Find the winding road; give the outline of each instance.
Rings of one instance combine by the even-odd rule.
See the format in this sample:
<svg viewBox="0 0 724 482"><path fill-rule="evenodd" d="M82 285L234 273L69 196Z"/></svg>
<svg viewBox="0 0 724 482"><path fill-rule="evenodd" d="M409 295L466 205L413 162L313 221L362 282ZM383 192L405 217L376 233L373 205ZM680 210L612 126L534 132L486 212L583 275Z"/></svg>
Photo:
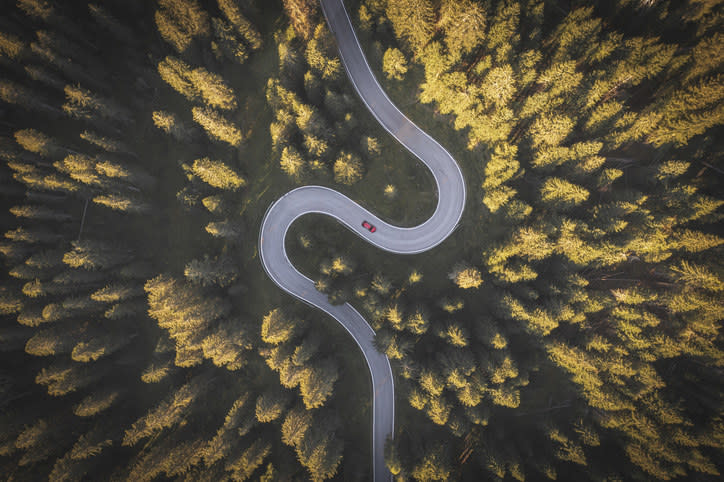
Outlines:
<svg viewBox="0 0 724 482"><path fill-rule="evenodd" d="M459 166L446 150L402 114L390 100L376 79L366 60L342 0L319 0L328 24L336 39L341 60L359 96L379 123L431 171L436 182L438 201L434 214L422 224L411 228L397 227L389 224L339 192L320 186L304 186L290 191L271 205L263 218L259 240L260 259L267 274L284 291L325 312L338 321L352 336L362 351L368 365L372 380L373 410L373 431L372 438L373 472L375 481L391 480L391 475L384 462L384 441L394 434L394 381L389 361L385 355L377 351L373 343L375 332L357 310L348 303L336 306L329 303L326 296L315 289L313 281L295 269L286 254L284 242L288 229L297 218L307 213L321 213L332 217L366 241L386 251L401 254L412 254L426 251L438 245L453 232L463 213L466 196L465 180ZM360 225L364 219L378 227L375 233L371 233Z"/></svg>

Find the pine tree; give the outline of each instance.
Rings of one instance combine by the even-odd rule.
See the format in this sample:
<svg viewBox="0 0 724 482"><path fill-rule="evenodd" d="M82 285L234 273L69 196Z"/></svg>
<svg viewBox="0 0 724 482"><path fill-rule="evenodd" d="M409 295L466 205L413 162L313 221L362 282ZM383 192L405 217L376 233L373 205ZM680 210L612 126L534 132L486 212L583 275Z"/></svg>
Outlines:
<svg viewBox="0 0 724 482"><path fill-rule="evenodd" d="M319 351L322 341L321 337L312 334L305 337L300 345L296 347L291 358L292 364L299 366L305 366L313 356L315 356Z"/></svg>
<svg viewBox="0 0 724 482"><path fill-rule="evenodd" d="M191 80L192 70L190 66L184 62L172 56L168 56L157 65L158 71L162 79L178 92L191 101L198 99L200 95L198 91Z"/></svg>
<svg viewBox="0 0 724 482"><path fill-rule="evenodd" d="M15 139L25 150L39 154L42 156L51 158L62 155L65 151L57 142L56 140L34 129L25 129L14 132Z"/></svg>
<svg viewBox="0 0 724 482"><path fill-rule="evenodd" d="M174 440L164 439L152 445L145 451L140 453L130 464L129 478L136 480L151 481L162 473L170 477L181 476L187 473L193 465L197 464L200 458L199 450L204 443L201 439L193 439L189 441L178 442Z"/></svg>
<svg viewBox="0 0 724 482"><path fill-rule="evenodd" d="M449 343L455 346L462 347L466 347L469 343L469 336L466 331L463 327L456 323L450 323L447 327L444 334Z"/></svg>
<svg viewBox="0 0 724 482"><path fill-rule="evenodd" d="M271 444L260 439L254 442L235 460L227 463L226 470L231 471L233 479L240 480L247 480L263 462L271 451Z"/></svg>
<svg viewBox="0 0 724 482"><path fill-rule="evenodd" d="M28 204L20 206L14 206L9 209L10 213L19 218L23 218L31 220L64 222L72 219L71 215L63 212L54 210L42 205L33 205Z"/></svg>
<svg viewBox="0 0 724 482"><path fill-rule="evenodd" d="M121 161L115 161L105 160L101 158L96 158L95 171L109 179L117 179L122 180L138 188L149 188L155 183L155 179L145 171L140 168Z"/></svg>
<svg viewBox="0 0 724 482"><path fill-rule="evenodd" d="M12 241L30 244L56 244L63 236L51 230L41 228L27 229L20 227L13 230L9 231L4 234L4 237Z"/></svg>
<svg viewBox="0 0 724 482"><path fill-rule="evenodd" d="M300 72L304 67L298 52L288 43L284 42L280 42L278 45L278 51L280 71L287 77L291 77ZM275 81L270 78L269 82L270 84Z"/></svg>
<svg viewBox="0 0 724 482"><path fill-rule="evenodd" d="M152 363L142 372L140 379L145 383L157 383L172 374L174 370L173 364L173 360L169 360L163 364Z"/></svg>
<svg viewBox="0 0 724 482"><path fill-rule="evenodd" d="M306 467L310 475L313 480L321 480L332 478L335 474L342 459L343 444L341 440L335 438L332 433L328 433L321 428L315 427L309 430L296 449L297 457L301 464Z"/></svg>
<svg viewBox="0 0 724 482"><path fill-rule="evenodd" d="M11 60L15 60L25 48L24 43L19 38L12 34L4 32L0 32L0 55L5 57Z"/></svg>
<svg viewBox="0 0 724 482"><path fill-rule="evenodd" d="M238 127L215 110L207 108L194 107L192 110L194 120L204 128L211 139L225 142L234 147L239 147L244 140L244 136Z"/></svg>
<svg viewBox="0 0 724 482"><path fill-rule="evenodd" d="M498 107L502 107L507 105L516 91L516 86L512 68L509 64L504 66L491 68L481 83L479 92L486 104Z"/></svg>
<svg viewBox="0 0 724 482"><path fill-rule="evenodd" d="M496 212L513 198L517 191L504 184L518 174L520 165L517 159L517 147L506 143L496 145L494 150L485 166L485 178L482 185L485 193L482 201L491 212Z"/></svg>
<svg viewBox="0 0 724 482"><path fill-rule="evenodd" d="M150 211L151 207L147 204L132 197L112 194L110 195L102 195L93 197L93 202L107 207L114 210L126 212L144 213Z"/></svg>
<svg viewBox="0 0 724 482"><path fill-rule="evenodd" d="M325 158L331 149L329 148L329 144L324 140L316 137L312 135L305 135L304 142L304 146L308 154L313 157L318 158Z"/></svg>
<svg viewBox="0 0 724 482"><path fill-rule="evenodd" d="M700 252L715 248L724 244L724 239L712 234L687 229L682 231L675 231L674 236L676 241L677 249L682 249L688 252Z"/></svg>
<svg viewBox="0 0 724 482"><path fill-rule="evenodd" d="M26 13L26 15L39 18L48 22L55 14L55 10L51 3L46 0L18 0L17 6Z"/></svg>
<svg viewBox="0 0 724 482"><path fill-rule="evenodd" d="M313 38L309 40L306 46L305 56L308 64L313 71L320 75L323 80L337 79L341 75L342 69L340 59L334 55L334 51L331 47L332 43L328 35L328 30L321 24L317 26L314 32Z"/></svg>
<svg viewBox="0 0 724 482"><path fill-rule="evenodd" d="M298 127L303 133L324 138L328 136L327 132L328 130L324 118L316 107L310 105L299 103L297 103L293 105L296 118L296 123Z"/></svg>
<svg viewBox="0 0 724 482"><path fill-rule="evenodd" d="M518 1L506 1L498 4L495 15L489 23L490 27L487 36L486 48L490 51L495 53L495 59L500 63L508 63L511 52L515 50L520 39L520 34L518 33L520 16L520 5Z"/></svg>
<svg viewBox="0 0 724 482"><path fill-rule="evenodd" d="M190 79L194 87L206 104L212 107L224 110L231 110L237 108L237 103L235 95L232 89L226 84L221 76L212 73L202 68L197 68L190 72Z"/></svg>
<svg viewBox="0 0 724 482"><path fill-rule="evenodd" d="M403 80L404 77L408 70L407 62L402 52L396 48L390 48L385 51L383 58L383 70L389 79Z"/></svg>
<svg viewBox="0 0 724 482"><path fill-rule="evenodd" d="M210 359L216 367L221 367L231 370L238 370L246 365L248 358L248 352L252 347L251 338L247 332L242 328L242 320L236 319L223 322L211 333L201 341L201 346L204 358Z"/></svg>
<svg viewBox="0 0 724 482"><path fill-rule="evenodd" d="M255 411L257 420L262 423L267 423L278 419L283 413L290 399L288 392L282 389L273 389L265 392L257 398Z"/></svg>
<svg viewBox="0 0 724 482"><path fill-rule="evenodd" d="M704 266L683 261L677 266L673 266L671 270L675 279L682 282L687 286L713 292L718 292L724 290L724 283L719 277Z"/></svg>
<svg viewBox="0 0 724 482"><path fill-rule="evenodd" d="M30 298L42 297L48 294L47 290L47 286L43 285L37 277L35 279L25 284L22 289L23 294Z"/></svg>
<svg viewBox="0 0 724 482"><path fill-rule="evenodd" d="M65 253L63 257L63 262L68 265L74 268L83 268L91 270L96 269L104 269L116 266L131 260L133 256L128 250L116 247L101 241L83 240L71 242L73 249Z"/></svg>
<svg viewBox="0 0 724 482"><path fill-rule="evenodd" d="M414 52L420 51L427 43L431 38L434 32L434 12L432 3L428 0L401 0L393 2L388 2L386 9L386 14L392 25L397 36L405 38L408 42Z"/></svg>
<svg viewBox="0 0 724 482"><path fill-rule="evenodd" d="M23 305L22 297L18 294L13 292L5 286L0 288L0 314L5 315L13 314L18 312L22 309Z"/></svg>
<svg viewBox="0 0 724 482"><path fill-rule="evenodd" d="M316 6L313 0L283 0L283 7L290 20L291 25L296 33L305 41L311 37L315 22Z"/></svg>
<svg viewBox="0 0 724 482"><path fill-rule="evenodd" d="M115 390L103 390L89 395L82 400L74 407L73 412L76 415L80 417L92 417L108 409L117 401L120 394ZM82 455L87 455L87 451Z"/></svg>
<svg viewBox="0 0 724 482"><path fill-rule="evenodd" d="M129 336L124 333L113 331L111 333L92 336L86 334L81 341L76 344L71 353L71 359L77 362L86 363L95 361L102 357L108 356L119 350L129 343L132 338L135 338L135 334Z"/></svg>
<svg viewBox="0 0 724 482"><path fill-rule="evenodd" d="M208 158L203 158L195 160L191 169L193 173L205 182L213 187L221 189L236 190L246 184L246 181L230 168L221 161L212 160Z"/></svg>
<svg viewBox="0 0 724 482"><path fill-rule="evenodd" d="M131 122L131 113L125 108L108 99L106 99L94 94L90 91L77 86L67 85L64 90L66 98L66 102L62 106L64 112L72 117L83 120L90 120L99 117L120 122L126 124Z"/></svg>
<svg viewBox="0 0 724 482"><path fill-rule="evenodd" d="M334 174L336 182L344 184L351 185L361 180L363 173L363 166L361 161L357 155L350 153L342 152L334 164Z"/></svg>
<svg viewBox="0 0 724 482"><path fill-rule="evenodd" d="M80 134L80 138L103 149L109 153L124 153L129 154L135 157L135 155L129 147L125 145L122 141L108 137L102 136L92 131L86 130Z"/></svg>
<svg viewBox="0 0 724 482"><path fill-rule="evenodd" d="M230 310L229 302L217 297L206 296L203 291L176 279L165 275L160 275L145 283L144 288L148 296L149 309L148 314L157 321L160 327L168 330L169 334L176 342L178 347L184 346L188 349L202 349L196 346L197 333L201 333L215 321L226 316Z"/></svg>
<svg viewBox="0 0 724 482"><path fill-rule="evenodd" d="M555 208L560 209L566 209L581 203L589 198L589 192L582 187L555 177L547 179L541 187L540 192L541 200Z"/></svg>
<svg viewBox="0 0 724 482"><path fill-rule="evenodd" d="M59 326L53 327L38 331L28 340L25 346L25 352L31 355L38 356L45 356L58 355L70 353L75 343L75 337L78 333Z"/></svg>
<svg viewBox="0 0 724 482"><path fill-rule="evenodd" d="M298 181L304 176L306 169L306 162L299 152L293 146L288 146L283 149L281 156L280 165L283 171L288 175Z"/></svg>
<svg viewBox="0 0 724 482"><path fill-rule="evenodd" d="M724 85L720 76L716 76L676 92L661 107L662 118L647 139L657 147L670 142L680 146L685 145L692 137L702 134L711 128L724 122L724 108L721 103L724 98Z"/></svg>
<svg viewBox="0 0 724 482"><path fill-rule="evenodd" d="M253 50L257 50L261 48L262 44L262 39L260 34L251 22L246 18L244 16L236 4L234 0L218 0L219 7L231 24L236 28L238 33L242 36Z"/></svg>
<svg viewBox="0 0 724 482"><path fill-rule="evenodd" d="M178 141L193 137L193 132L190 128L186 127L182 121L174 114L166 111L154 111L152 117L154 125L168 134L172 135Z"/></svg>
<svg viewBox="0 0 724 482"><path fill-rule="evenodd" d="M102 177L95 169L96 164L94 159L87 155L81 154L69 154L61 161L57 161L52 165L60 172L68 175L72 179L81 183L98 188L109 187L109 182Z"/></svg>
<svg viewBox="0 0 724 482"><path fill-rule="evenodd" d="M222 220L224 221L213 222L209 223L205 228L208 233L215 237L224 238L233 242L238 240L242 235L243 231L238 221Z"/></svg>
<svg viewBox="0 0 724 482"><path fill-rule="evenodd" d="M311 428L313 417L312 412L305 409L304 407L296 406L287 412L282 427L282 441L286 444L292 446L298 446L304 438L306 433Z"/></svg>
<svg viewBox="0 0 724 482"><path fill-rule="evenodd" d="M236 438L245 430L240 427L247 425L248 415L248 395L245 394L236 400L228 411L223 424L218 430L216 434L201 451L202 456L206 465L210 467L219 460L227 456L233 445Z"/></svg>
<svg viewBox="0 0 724 482"><path fill-rule="evenodd" d="M209 29L209 22L208 15L201 7L196 0L159 0L159 9L155 13L155 21L161 36L168 42L180 53L186 51L195 37L208 35Z"/></svg>
<svg viewBox="0 0 724 482"><path fill-rule="evenodd" d="M100 378L104 375L103 370L97 367L92 369L87 366L80 366L66 362L54 363L49 367L41 369L35 379L36 384L47 386L48 394L57 397L66 395L75 391L86 387Z"/></svg>
<svg viewBox="0 0 724 482"><path fill-rule="evenodd" d="M535 148L547 146L555 146L560 145L571 132L574 126L574 122L569 117L558 115L545 116L541 115L535 120L530 129L531 140Z"/></svg>
<svg viewBox="0 0 724 482"><path fill-rule="evenodd" d="M94 457L101 453L105 448L113 445L113 440L109 436L108 432L103 429L101 425L96 425L87 432L80 436L70 451L70 458L74 460L82 460Z"/></svg>
<svg viewBox="0 0 724 482"><path fill-rule="evenodd" d="M446 480L450 477L451 471L450 462L447 454L442 446L437 446L425 451L420 461L414 467L411 474L416 480Z"/></svg>
<svg viewBox="0 0 724 482"><path fill-rule="evenodd" d="M210 72L200 67L193 69L186 63L172 56L168 56L158 64L158 71L162 78L172 87L191 101L201 100L209 106L223 110L234 110L237 106L237 101L234 92L225 82L221 76Z"/></svg>
<svg viewBox="0 0 724 482"><path fill-rule="evenodd" d="M211 21L215 41L211 42L211 47L218 60L221 61L225 58L243 64L248 59L249 53L244 44L238 36L233 26L221 19L213 17Z"/></svg>
<svg viewBox="0 0 724 482"><path fill-rule="evenodd" d="M486 12L480 4L469 0L458 1L452 0L444 0L441 5L437 27L444 31L446 45L449 52L454 55L460 54L464 55L475 51L485 38L486 20Z"/></svg>
<svg viewBox="0 0 724 482"><path fill-rule="evenodd" d="M294 320L290 320L281 310L277 308L269 312L264 318L262 322L261 331L262 340L266 343L277 345L291 340L295 333L298 322Z"/></svg>
<svg viewBox="0 0 724 482"><path fill-rule="evenodd" d="M333 393L333 387L339 375L336 364L330 360L314 363L311 368L305 370L305 374L300 381L300 390L305 407L308 409L318 408L322 406Z"/></svg>
<svg viewBox="0 0 724 482"><path fill-rule="evenodd" d="M31 425L25 427L17 436L15 443L15 447L22 450L28 450L40 446L45 443L50 442L50 438L52 435L51 425L44 419L38 419Z"/></svg>
<svg viewBox="0 0 724 482"><path fill-rule="evenodd" d="M160 403L156 408L151 410L145 415L132 424L125 432L122 443L125 446L133 446L143 439L158 433L164 429L180 424L189 411L191 406L207 387L208 382L202 379L203 375L199 375L189 381Z"/></svg>
<svg viewBox="0 0 724 482"><path fill-rule="evenodd" d="M463 289L478 288L483 282L483 280L480 271L473 267L458 264L448 276L451 279L457 284L457 286Z"/></svg>

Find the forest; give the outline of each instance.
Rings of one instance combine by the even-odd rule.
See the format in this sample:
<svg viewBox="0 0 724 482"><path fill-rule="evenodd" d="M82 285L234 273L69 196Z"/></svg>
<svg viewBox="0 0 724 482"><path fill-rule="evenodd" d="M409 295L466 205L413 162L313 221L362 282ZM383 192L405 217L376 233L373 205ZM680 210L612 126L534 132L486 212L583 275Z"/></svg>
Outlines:
<svg viewBox="0 0 724 482"><path fill-rule="evenodd" d="M338 190L390 222L410 226L429 218L437 200L434 182L424 167L379 126L352 89L317 0L12 0L0 5L0 260L0 473L4 480L260 480L371 480L371 385L366 365L353 340L334 320L285 294L265 276L257 251L259 224L271 202L294 187L313 183ZM431 253L401 256L376 250L330 219L311 214L295 222L285 243L291 259L333 303L351 302L374 328L376 345L392 362L395 381L395 435L386 445L386 463L395 480L719 480L724 458L724 338L724 239L722 234L724 117L724 2L717 0L344 0L370 64L389 96L411 119L448 149L463 169L468 189L467 207L457 231Z"/></svg>

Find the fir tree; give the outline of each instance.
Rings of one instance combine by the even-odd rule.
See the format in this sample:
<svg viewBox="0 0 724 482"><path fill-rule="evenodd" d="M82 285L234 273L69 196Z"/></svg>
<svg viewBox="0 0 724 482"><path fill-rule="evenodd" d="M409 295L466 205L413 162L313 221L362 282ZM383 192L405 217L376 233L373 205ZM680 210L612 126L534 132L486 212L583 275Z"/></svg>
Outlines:
<svg viewBox="0 0 724 482"><path fill-rule="evenodd" d="M194 107L192 110L194 120L204 128L211 139L225 142L235 147L239 147L243 141L244 137L240 129L233 123L227 119L220 113L212 109L206 108Z"/></svg>
<svg viewBox="0 0 724 482"><path fill-rule="evenodd" d="M444 30L447 49L452 55L465 54L475 51L484 39L486 26L485 11L480 4L469 0L461 1L446 0L441 4L438 23L438 27Z"/></svg>
<svg viewBox="0 0 724 482"><path fill-rule="evenodd" d="M195 37L207 35L209 31L209 22L208 15L201 7L196 0L160 0L159 7L155 14L155 19L160 35L180 53L185 52Z"/></svg>
<svg viewBox="0 0 724 482"><path fill-rule="evenodd" d="M122 442L124 446L132 446L143 439L158 433L164 429L179 424L188 412L190 407L209 384L197 376L181 387L163 401L155 408L139 419L125 432Z"/></svg>
<svg viewBox="0 0 724 482"><path fill-rule="evenodd" d="M316 6L312 0L283 0L283 7L290 20L291 25L296 33L304 40L308 40L311 36L315 21Z"/></svg>
<svg viewBox="0 0 724 482"><path fill-rule="evenodd" d="M351 185L357 182L362 178L363 170L363 166L359 157L351 153L342 152L340 156L334 163L334 174L336 182L344 184Z"/></svg>
<svg viewBox="0 0 724 482"><path fill-rule="evenodd" d="M434 29L434 12L432 2L425 0L401 0L394 2L389 2L386 9L386 13L398 37L403 37L408 41L413 51L418 52L425 46L432 36Z"/></svg>
<svg viewBox="0 0 724 482"><path fill-rule="evenodd" d="M287 392L280 389L265 392L257 398L255 413L258 421L262 423L270 422L279 418L283 413L290 398Z"/></svg>
<svg viewBox="0 0 724 482"><path fill-rule="evenodd" d="M408 70L407 62L404 56L400 50L395 48L386 49L383 59L383 70L388 78L399 80L403 79Z"/></svg>
<svg viewBox="0 0 724 482"><path fill-rule="evenodd" d="M236 28L238 32L245 40L253 50L257 50L261 48L262 44L262 39L260 34L254 26L242 13L239 8L233 0L219 0L218 3L221 10L232 25Z"/></svg>
<svg viewBox="0 0 724 482"><path fill-rule="evenodd" d="M224 189L235 190L246 184L246 181L230 168L220 161L212 160L208 158L202 158L194 161L191 169L193 173L205 182L213 187Z"/></svg>

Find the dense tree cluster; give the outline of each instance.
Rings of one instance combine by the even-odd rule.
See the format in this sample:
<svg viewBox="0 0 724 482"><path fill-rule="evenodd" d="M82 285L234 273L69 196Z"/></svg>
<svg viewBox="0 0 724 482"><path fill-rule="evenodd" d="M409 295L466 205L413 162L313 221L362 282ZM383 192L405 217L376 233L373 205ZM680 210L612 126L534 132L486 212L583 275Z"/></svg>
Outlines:
<svg viewBox="0 0 724 482"><path fill-rule="evenodd" d="M308 178L333 178L335 182L346 185L352 185L360 181L365 173L364 160L376 154L373 145L366 149L360 143L359 122L355 116L357 103L344 78L342 65L336 55L333 38L319 16L309 12L304 23L311 23L309 38L305 43L306 30L300 32L296 26L278 37L280 76L269 80L266 92L267 100L274 113L275 118L270 127L272 147L284 172L298 182ZM302 2L290 2L284 5L295 5ZM376 139L366 136L374 144Z"/></svg>
<svg viewBox="0 0 724 482"><path fill-rule="evenodd" d="M140 214L148 214L153 204L157 168L141 163L134 140L138 111L149 93L141 88L135 98L112 95L115 85L98 83L110 72L117 72L117 66L103 60L98 47L90 45L62 8L49 2L22 1L11 17L31 29L18 29L3 42L8 79L3 91L9 114L2 135L2 184L13 220L6 216L2 252L8 279L3 282L2 325L3 376L9 376L3 389L2 472L12 478L38 478L44 473L52 480L82 477L101 463L111 445L121 440L119 430L99 424L100 417L133 417L131 390L117 381L141 368L132 341L148 334L143 283L152 272L148 256L136 241L119 227ZM100 6L88 5L88 29L94 36L107 29L101 45L106 48L125 32L123 25ZM142 79L148 74L130 44L118 48L130 60L132 74ZM46 118L35 115L39 107L50 115Z"/></svg>
<svg viewBox="0 0 724 482"><path fill-rule="evenodd" d="M69 480L119 478L148 481L159 477L218 480L329 478L338 473L344 446L333 391L339 371L336 353L320 349L325 335L299 332L291 358L303 376L294 386L282 384L267 360L263 313L247 306L255 297L243 272L253 265L256 279L265 277L252 254L256 237L246 232L264 206L250 182L266 164L266 155L245 152L253 128L261 138L269 130L250 114L254 93L265 88L248 77L257 52L268 46L261 33L269 22L253 1L219 0L213 7L197 0L77 4L81 10L57 1L21 0L0 23L0 61L4 68L0 89L5 121L0 136L0 185L8 201L0 246L6 279L0 288L0 406L3 410L0 434L0 466L4 475L14 479ZM159 35L169 44L144 42Z"/></svg>
<svg viewBox="0 0 724 482"><path fill-rule="evenodd" d="M300 182L334 184L349 191L370 185L384 196L359 201L409 207L428 194L411 182L351 88L316 0L284 0L274 7L258 0L186 0L78 2L19 0L7 5L0 20L0 188L3 195L0 306L0 469L12 480L232 480L369 479L369 401L365 373L350 370L346 334L271 286L260 265L256 248L258 224L270 202ZM346 0L362 44L393 99L459 159L468 183L468 204L460 227L432 256L396 257L346 241L350 235L316 220L313 231L303 221L288 244L291 256L333 303L352 302L376 329L376 346L392 360L396 392L396 434L386 447L387 465L397 480L565 479L584 480L717 478L722 454L721 396L722 242L721 228L722 2L545 2L541 0Z"/></svg>
<svg viewBox="0 0 724 482"><path fill-rule="evenodd" d="M542 1L450 1L407 0L392 2L362 1L357 14L362 27L388 39L382 67L389 77L413 84L410 71L420 80L417 97L468 137L467 153L455 157L477 159L477 165L465 166L474 211L462 225L467 248L448 269L450 278L462 291L425 310L425 325L410 324L430 294L407 288L398 273L389 293L358 290L368 314L379 319L378 344L392 359L409 405L431 420L426 443L398 435L390 449L388 464L395 474L422 480L456 478L484 469L492 477L582 477L615 477L625 474L662 479L719 474L721 429L712 393L721 393L721 383L711 386L721 363L721 245L718 208L723 204L718 159L721 148L721 57L703 54L715 45L721 50L721 6L714 3L675 6L625 1L561 9ZM519 435L510 435L518 416L540 413ZM450 438L445 450L434 444L442 434L434 425L445 426ZM321 282L333 300L345 282ZM395 70L406 58L416 60L404 77Z"/></svg>
<svg viewBox="0 0 724 482"><path fill-rule="evenodd" d="M260 353L270 368L278 373L280 384L288 389L298 387L302 402L287 412L282 424L282 440L286 444L294 447L300 463L306 467L314 480L329 478L334 475L342 459L343 442L335 433L338 423L333 412L323 407L332 394L334 385L339 375L333 353L323 346L321 334L312 328L306 328L304 323L291 317L278 308L271 311L264 317L261 328L261 337L266 346L260 348ZM257 416L260 421L279 419L290 398L277 391L261 396L257 403Z"/></svg>

